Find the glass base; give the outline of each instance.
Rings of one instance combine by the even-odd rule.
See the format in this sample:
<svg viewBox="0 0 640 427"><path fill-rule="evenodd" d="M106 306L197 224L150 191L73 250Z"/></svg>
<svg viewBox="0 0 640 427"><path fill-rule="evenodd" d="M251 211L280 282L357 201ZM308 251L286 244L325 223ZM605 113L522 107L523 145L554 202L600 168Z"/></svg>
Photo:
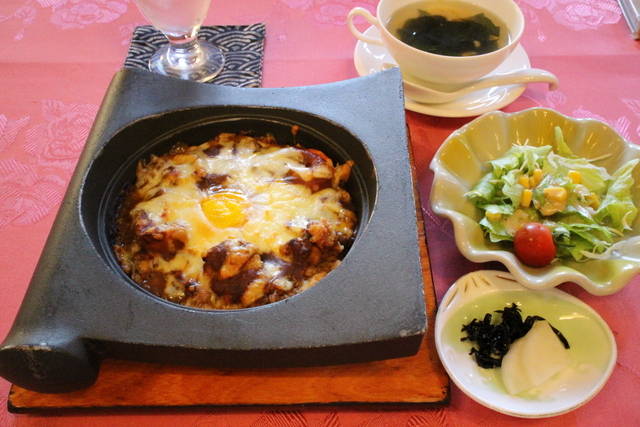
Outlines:
<svg viewBox="0 0 640 427"><path fill-rule="evenodd" d="M205 82L210 80L217 76L222 70L225 62L223 54L218 47L204 40L194 40L194 41L183 45L175 44L170 44L159 49L152 57L149 62L149 69L154 72L165 75L185 80L201 82Z"/></svg>

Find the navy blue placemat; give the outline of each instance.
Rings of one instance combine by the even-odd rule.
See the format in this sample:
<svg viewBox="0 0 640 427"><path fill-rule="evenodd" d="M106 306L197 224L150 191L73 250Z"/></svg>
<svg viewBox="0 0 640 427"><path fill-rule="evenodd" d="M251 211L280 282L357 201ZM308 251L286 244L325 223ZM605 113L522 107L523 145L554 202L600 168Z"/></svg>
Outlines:
<svg viewBox="0 0 640 427"><path fill-rule="evenodd" d="M197 36L217 45L223 52L225 56L225 63L223 71L208 83L241 87L260 87L262 78L262 67L264 50L265 30L265 23L246 25L202 26ZM152 26L138 26L134 31L124 67L148 70L148 62L153 53L160 47L168 43L166 37Z"/></svg>

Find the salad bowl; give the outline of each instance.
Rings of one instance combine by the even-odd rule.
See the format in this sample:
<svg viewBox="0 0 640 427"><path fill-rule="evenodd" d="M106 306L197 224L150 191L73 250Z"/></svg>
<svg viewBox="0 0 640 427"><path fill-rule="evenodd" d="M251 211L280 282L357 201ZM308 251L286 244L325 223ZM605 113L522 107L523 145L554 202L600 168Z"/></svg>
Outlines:
<svg viewBox="0 0 640 427"><path fill-rule="evenodd" d="M482 212L465 196L488 171L487 163L503 156L514 144L534 146L553 145L555 129L559 127L562 131L567 145L576 156L591 160L592 164L605 168L609 174L613 174L630 160L640 158L640 147L626 140L607 124L596 120L571 118L550 109L534 108L514 113L492 112L481 116L451 134L440 147L430 165L435 175L430 198L432 209L439 215L449 218L453 225L456 245L464 256L474 262L498 261L504 265L522 285L534 289L548 289L565 282L574 282L594 295L607 295L620 291L640 270L640 220L636 218L621 238L608 250L596 258L578 262L572 259L558 258L545 267L531 267L522 263L513 252L503 244L490 242L479 223L483 216ZM631 188L631 198L636 207L640 205L640 167L635 167L631 175L635 184Z"/></svg>

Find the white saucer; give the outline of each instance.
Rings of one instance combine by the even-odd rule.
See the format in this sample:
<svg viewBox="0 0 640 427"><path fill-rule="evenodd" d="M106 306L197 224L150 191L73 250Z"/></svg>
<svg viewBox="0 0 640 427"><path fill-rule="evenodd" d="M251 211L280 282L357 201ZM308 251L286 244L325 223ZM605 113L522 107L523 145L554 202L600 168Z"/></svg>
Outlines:
<svg viewBox="0 0 640 427"><path fill-rule="evenodd" d="M449 376L462 391L477 402L496 411L513 416L527 418L551 417L572 411L592 399L602 388L609 378L616 364L617 352L614 336L606 323L592 308L571 295L554 288L545 290L530 290L519 284L511 274L500 271L476 271L460 278L449 288L439 305L435 323L435 342L438 354ZM517 395L509 394L503 384L500 369L481 369L469 354L472 344L460 340L462 336L461 327L474 319L483 319L485 313L500 309L512 302L521 306L523 318L529 315L540 315L561 331L570 343L569 356L571 365L537 388Z"/></svg>
<svg viewBox="0 0 640 427"><path fill-rule="evenodd" d="M466 117L475 116L504 107L514 101L524 92L526 85L521 84L490 88L474 92L451 102L439 104L428 104L418 103L405 96L405 107L409 110L425 114L442 117ZM374 45L358 40L354 52L354 62L356 70L360 76L368 75L382 70L383 63L396 63L383 46ZM495 70L489 74L517 71L531 68L528 56L524 48L520 44L507 59ZM372 25L364 33L367 37L379 38L379 30Z"/></svg>

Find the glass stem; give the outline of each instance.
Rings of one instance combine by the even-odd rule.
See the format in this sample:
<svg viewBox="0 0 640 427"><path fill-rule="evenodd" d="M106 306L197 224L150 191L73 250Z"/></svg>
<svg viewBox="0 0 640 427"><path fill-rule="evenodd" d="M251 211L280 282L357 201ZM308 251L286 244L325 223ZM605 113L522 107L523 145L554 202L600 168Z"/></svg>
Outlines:
<svg viewBox="0 0 640 427"><path fill-rule="evenodd" d="M197 28L190 34L178 37L171 36L165 34L170 43L169 49L167 53L167 60L171 66L180 69L187 69L191 68L200 61L201 61L203 57L201 49L197 39Z"/></svg>

